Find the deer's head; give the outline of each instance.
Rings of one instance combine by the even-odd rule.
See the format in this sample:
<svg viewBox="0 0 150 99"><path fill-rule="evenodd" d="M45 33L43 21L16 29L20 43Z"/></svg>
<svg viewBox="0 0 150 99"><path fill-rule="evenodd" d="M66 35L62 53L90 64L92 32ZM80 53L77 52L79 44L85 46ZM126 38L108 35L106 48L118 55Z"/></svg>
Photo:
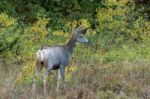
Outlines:
<svg viewBox="0 0 150 99"><path fill-rule="evenodd" d="M88 29L82 26L78 26L80 27L77 27L74 33L74 37L76 41L76 42L83 43L87 43L88 41L88 40L84 35L86 32L87 30Z"/></svg>

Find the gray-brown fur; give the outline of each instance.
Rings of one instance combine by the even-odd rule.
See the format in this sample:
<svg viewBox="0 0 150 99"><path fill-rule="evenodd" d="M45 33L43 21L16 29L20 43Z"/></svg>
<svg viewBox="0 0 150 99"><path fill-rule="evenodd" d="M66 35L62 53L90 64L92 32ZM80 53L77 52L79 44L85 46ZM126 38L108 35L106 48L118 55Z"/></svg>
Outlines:
<svg viewBox="0 0 150 99"><path fill-rule="evenodd" d="M59 87L60 73L63 79L65 85L65 67L68 65L70 57L71 57L73 50L76 45L76 42L85 43L89 41L82 35L85 33L86 33L87 28L82 27L78 27L74 32L71 38L67 44L63 45L59 45L51 47L43 47L40 49L38 51L36 55L36 65L37 69L35 75L35 79L36 79L40 72L43 67L47 68L46 69L45 73L43 75L44 90L44 94L46 94L46 78L51 70L57 70L57 81L58 79L57 86L57 91ZM34 84L33 85L35 89L35 82L34 80Z"/></svg>

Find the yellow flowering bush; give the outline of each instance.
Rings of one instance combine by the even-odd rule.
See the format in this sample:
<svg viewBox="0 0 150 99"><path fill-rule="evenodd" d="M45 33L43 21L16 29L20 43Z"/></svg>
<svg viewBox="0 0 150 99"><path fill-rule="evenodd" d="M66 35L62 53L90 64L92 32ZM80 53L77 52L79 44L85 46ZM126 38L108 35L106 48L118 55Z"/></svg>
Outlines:
<svg viewBox="0 0 150 99"><path fill-rule="evenodd" d="M36 22L35 23L34 22L32 26L25 29L25 33L26 33L31 36L29 38L31 39L29 39L32 43L37 42L42 38L46 36L48 33L48 29L46 27L49 21L49 19L43 18L38 18Z"/></svg>
<svg viewBox="0 0 150 99"><path fill-rule="evenodd" d="M64 32L60 30L56 31L53 31L52 34L56 36L67 37L69 37L69 34Z"/></svg>
<svg viewBox="0 0 150 99"><path fill-rule="evenodd" d="M71 21L68 21L70 22L66 23L65 27L68 27L72 29L76 28L78 22L75 20Z"/></svg>
<svg viewBox="0 0 150 99"><path fill-rule="evenodd" d="M104 5L111 6L124 6L131 0L104 0L102 1Z"/></svg>
<svg viewBox="0 0 150 99"><path fill-rule="evenodd" d="M21 58L23 59L25 64L22 69L20 73L15 81L16 84L29 83L31 83L33 79L35 70L36 70L35 63L35 54L33 53L30 52L32 51L28 51L24 57Z"/></svg>
<svg viewBox="0 0 150 99"><path fill-rule="evenodd" d="M114 10L111 8L108 9L101 9L97 11L97 20L99 23L99 29L102 31L107 30L105 29L110 30L117 30L115 29L119 30L117 29L122 30L120 29L125 28L126 24L127 24L126 21L123 20L126 20L127 16L126 18L125 13L128 11L124 8L118 8Z"/></svg>
<svg viewBox="0 0 150 99"><path fill-rule="evenodd" d="M15 82L15 84L29 83L31 83L33 79L34 75L34 70L36 70L35 66L34 61L32 62L27 62L26 64L22 69L22 71L18 76Z"/></svg>
<svg viewBox="0 0 150 99"><path fill-rule="evenodd" d="M135 21L134 26L135 27L134 31L130 30L132 31L129 30L130 34L135 38L138 38L144 40L148 40L150 37L150 21L145 20L141 17L140 17Z"/></svg>
<svg viewBox="0 0 150 99"><path fill-rule="evenodd" d="M47 25L49 21L49 19L44 19L38 18L38 20L34 23L32 29L31 27L31 31L35 33L40 33L37 35L40 35L42 37L48 34L46 33L48 32L46 28Z"/></svg>
<svg viewBox="0 0 150 99"><path fill-rule="evenodd" d="M17 20L13 18L8 15L9 14L4 13L0 13L0 24L4 27L9 27L14 25L16 21Z"/></svg>
<svg viewBox="0 0 150 99"><path fill-rule="evenodd" d="M83 19L80 20L81 25L82 25L87 28L91 27L90 26L90 23L87 21L89 20Z"/></svg>
<svg viewBox="0 0 150 99"><path fill-rule="evenodd" d="M101 36L100 35L101 39L100 38L99 43L101 43L101 46L108 48L107 46L109 46L109 47L116 44L117 46L122 43L126 41L137 41L137 42L141 41L148 40L150 36L149 33L150 26L149 28L149 26L150 22L145 19L142 17L137 17L137 18L131 13L133 13L133 9L131 9L127 6L119 7L121 6L116 6L115 8L111 7L107 8L97 9L96 20L97 24L98 22L97 29L97 30ZM119 0L121 1L119 2L111 0L109 1L119 3L123 3L124 4L129 0L125 0L126 2L121 2L123 0Z"/></svg>

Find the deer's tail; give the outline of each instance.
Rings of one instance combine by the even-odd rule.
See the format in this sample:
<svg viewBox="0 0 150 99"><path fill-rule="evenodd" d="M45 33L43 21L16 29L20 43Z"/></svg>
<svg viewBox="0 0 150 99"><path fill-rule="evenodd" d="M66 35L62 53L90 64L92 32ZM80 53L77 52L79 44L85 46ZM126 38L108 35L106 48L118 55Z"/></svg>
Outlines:
<svg viewBox="0 0 150 99"><path fill-rule="evenodd" d="M42 66L44 63L44 52L45 54L44 50L39 50L37 53L36 57L37 59L41 64Z"/></svg>

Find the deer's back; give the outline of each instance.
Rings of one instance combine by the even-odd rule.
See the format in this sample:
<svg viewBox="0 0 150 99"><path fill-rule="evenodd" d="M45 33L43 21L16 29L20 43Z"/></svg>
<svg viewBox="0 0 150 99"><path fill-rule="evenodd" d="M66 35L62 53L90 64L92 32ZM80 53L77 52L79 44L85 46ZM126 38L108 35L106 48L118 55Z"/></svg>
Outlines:
<svg viewBox="0 0 150 99"><path fill-rule="evenodd" d="M39 50L38 51L36 55L36 58L39 63L43 63L40 65L44 65L46 68L48 65L52 66L56 65L54 66L63 65L67 65L67 64L69 60L67 56L69 55L66 55L66 53L65 49L61 46L57 46L53 47L49 47L43 48Z"/></svg>

